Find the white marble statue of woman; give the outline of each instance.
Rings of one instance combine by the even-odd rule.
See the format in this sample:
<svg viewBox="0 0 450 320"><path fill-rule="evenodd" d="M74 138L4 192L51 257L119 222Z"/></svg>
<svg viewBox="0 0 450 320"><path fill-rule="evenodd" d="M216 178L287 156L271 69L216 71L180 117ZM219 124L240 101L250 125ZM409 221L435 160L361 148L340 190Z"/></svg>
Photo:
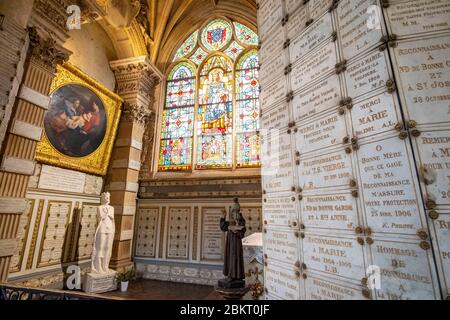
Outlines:
<svg viewBox="0 0 450 320"><path fill-rule="evenodd" d="M112 271L109 268L115 230L114 215L114 208L109 205L110 199L110 195L107 191L101 194L101 204L97 210L97 215L98 225L96 230L92 255L91 270L92 273L108 273Z"/></svg>

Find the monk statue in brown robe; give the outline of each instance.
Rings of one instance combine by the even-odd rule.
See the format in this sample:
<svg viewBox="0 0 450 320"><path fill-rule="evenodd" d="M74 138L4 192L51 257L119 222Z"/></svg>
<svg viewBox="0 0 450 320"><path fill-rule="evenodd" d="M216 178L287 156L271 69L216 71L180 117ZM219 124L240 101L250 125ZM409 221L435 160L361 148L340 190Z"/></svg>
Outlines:
<svg viewBox="0 0 450 320"><path fill-rule="evenodd" d="M227 232L225 252L223 273L225 278L218 281L218 286L224 288L241 288L245 287L245 275L243 254L242 239L244 236L246 231L245 224L245 220L241 213L238 198L234 198L234 204L229 209L229 221L226 221L226 210L223 210L223 216L220 221L220 227L223 232Z"/></svg>

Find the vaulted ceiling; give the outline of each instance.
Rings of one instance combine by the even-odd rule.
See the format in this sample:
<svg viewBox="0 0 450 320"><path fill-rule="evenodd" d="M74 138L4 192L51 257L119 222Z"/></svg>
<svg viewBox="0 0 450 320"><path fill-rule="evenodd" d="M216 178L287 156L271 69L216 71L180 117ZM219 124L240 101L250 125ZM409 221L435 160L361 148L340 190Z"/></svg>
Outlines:
<svg viewBox="0 0 450 320"><path fill-rule="evenodd" d="M150 54L152 62L164 73L170 62L172 54L177 47L182 43L187 36L198 28L205 22L215 17L224 16L245 24L256 30L256 0L148 0L149 6L150 36L152 40Z"/></svg>

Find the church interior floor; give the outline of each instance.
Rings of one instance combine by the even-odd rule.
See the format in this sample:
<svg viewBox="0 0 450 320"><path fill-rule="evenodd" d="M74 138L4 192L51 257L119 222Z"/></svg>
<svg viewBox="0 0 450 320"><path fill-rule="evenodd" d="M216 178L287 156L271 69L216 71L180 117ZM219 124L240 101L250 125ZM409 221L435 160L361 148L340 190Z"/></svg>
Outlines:
<svg viewBox="0 0 450 320"><path fill-rule="evenodd" d="M140 279L130 283L127 292L121 292L120 290L103 294L103 295L126 299L139 300L219 300L221 299L220 295L215 292L212 286L201 285L170 282L144 279Z"/></svg>

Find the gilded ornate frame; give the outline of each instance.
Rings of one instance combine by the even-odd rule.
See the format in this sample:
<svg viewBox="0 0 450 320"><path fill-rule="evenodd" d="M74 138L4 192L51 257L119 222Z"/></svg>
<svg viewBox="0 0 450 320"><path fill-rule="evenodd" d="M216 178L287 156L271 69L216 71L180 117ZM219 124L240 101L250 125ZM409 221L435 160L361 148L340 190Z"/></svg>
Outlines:
<svg viewBox="0 0 450 320"><path fill-rule="evenodd" d="M70 84L78 84L86 87L94 92L100 99L103 103L105 110L107 121L107 126L105 136L101 144L95 151L88 155L83 157L73 157L67 156L59 152L50 142L44 131L41 140L37 145L35 159L43 163L67 168L99 175L106 175L116 134L121 113L122 98L117 95L77 68L69 63L57 67L57 74L52 83L50 90L51 94L62 86Z"/></svg>

